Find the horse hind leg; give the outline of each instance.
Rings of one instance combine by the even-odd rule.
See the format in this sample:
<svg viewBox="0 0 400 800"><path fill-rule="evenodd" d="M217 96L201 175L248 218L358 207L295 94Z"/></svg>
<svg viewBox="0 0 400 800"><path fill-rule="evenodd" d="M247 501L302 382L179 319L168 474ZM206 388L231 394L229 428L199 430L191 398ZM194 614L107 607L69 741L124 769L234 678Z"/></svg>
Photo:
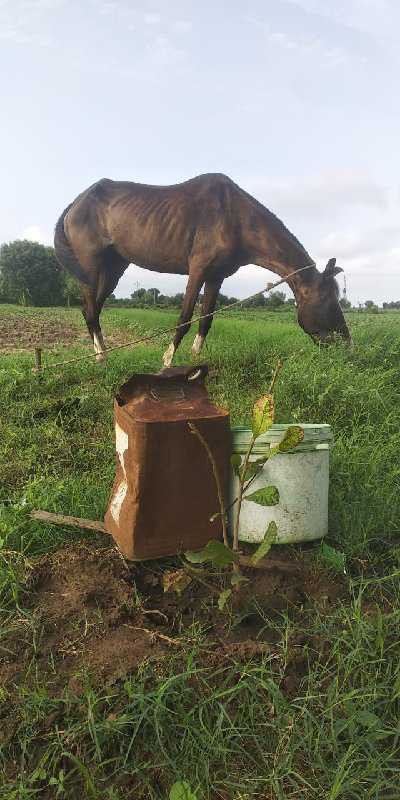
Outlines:
<svg viewBox="0 0 400 800"><path fill-rule="evenodd" d="M105 300L112 293L116 286L127 265L123 260L112 248L104 253L101 262L98 266L96 288L85 287L84 294L84 308L83 312L93 344L96 355L96 361L99 363L106 361L106 348L99 320L100 314Z"/></svg>
<svg viewBox="0 0 400 800"><path fill-rule="evenodd" d="M106 349L100 325L99 317L101 308L96 301L96 291L90 287L85 287L83 293L83 315L90 335L93 343L94 350L96 354L96 361L99 363L104 362L106 357L105 351Z"/></svg>
<svg viewBox="0 0 400 800"><path fill-rule="evenodd" d="M202 349L206 337L212 324L213 318L212 314L213 314L220 289L221 288L222 280L217 280L213 281L206 281L205 286L201 314L206 317L199 320L199 328L192 346L192 352L193 356L198 356Z"/></svg>

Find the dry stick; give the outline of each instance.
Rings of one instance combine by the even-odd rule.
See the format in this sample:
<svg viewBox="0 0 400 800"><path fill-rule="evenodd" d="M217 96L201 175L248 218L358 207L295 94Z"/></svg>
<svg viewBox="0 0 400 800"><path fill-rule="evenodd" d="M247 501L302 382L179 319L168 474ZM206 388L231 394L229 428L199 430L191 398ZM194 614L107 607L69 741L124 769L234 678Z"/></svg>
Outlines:
<svg viewBox="0 0 400 800"><path fill-rule="evenodd" d="M213 473L217 489L222 524L223 540L226 547L229 547L227 531L226 512L225 510L223 493L216 462L209 446L207 442L194 423L188 421L188 426L192 434L196 435L199 440L206 451L210 462L212 466Z"/></svg>
<svg viewBox="0 0 400 800"><path fill-rule="evenodd" d="M109 533L106 529L103 523L99 520L94 520L79 518L73 516L69 516L51 513L40 510L33 510L29 516L34 519L44 522L61 525L76 527L98 531L104 533Z"/></svg>
<svg viewBox="0 0 400 800"><path fill-rule="evenodd" d="M195 568L190 566L190 564L186 563L184 565L184 570L194 577L193 578L203 585L213 594L219 597L221 592L212 585L212 584L205 580L198 574L199 570Z"/></svg>
<svg viewBox="0 0 400 800"><path fill-rule="evenodd" d="M269 390L269 394L272 394L274 389L277 378L283 366L283 361L279 358L273 374L270 385Z"/></svg>
<svg viewBox="0 0 400 800"><path fill-rule="evenodd" d="M41 373L42 371L42 360L41 362L42 354L42 348L38 347L35 347L35 367L32 371L36 373Z"/></svg>
<svg viewBox="0 0 400 800"><path fill-rule="evenodd" d="M258 292L246 298L237 301L227 306L222 307L204 315L200 315L191 319L189 324L214 316L215 314L224 312L255 298L262 294L271 290L284 283L290 278L298 273L316 266L313 264L299 268L278 281L272 283L268 283L266 287ZM169 328L157 329L147 336L109 348L104 352L108 353L126 347L132 346L149 341L162 335L178 330L183 327L187 327L187 322ZM96 357L97 353L89 353L82 356L66 361L47 364L42 365L42 370L64 366L90 358Z"/></svg>
<svg viewBox="0 0 400 800"><path fill-rule="evenodd" d="M182 646L183 642L179 640L170 637L157 631L151 630L143 627L128 625L130 624L125 624L124 626L132 629L142 631L148 633L152 637L156 637L170 644L177 646Z"/></svg>

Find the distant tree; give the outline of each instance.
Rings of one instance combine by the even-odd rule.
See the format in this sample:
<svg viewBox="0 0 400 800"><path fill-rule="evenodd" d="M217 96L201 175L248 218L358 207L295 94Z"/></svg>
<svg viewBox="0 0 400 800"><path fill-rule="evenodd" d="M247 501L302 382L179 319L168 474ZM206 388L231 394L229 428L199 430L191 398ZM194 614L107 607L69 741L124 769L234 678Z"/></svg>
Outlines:
<svg viewBox="0 0 400 800"><path fill-rule="evenodd" d="M242 305L243 308L257 308L262 307L266 305L266 299L263 294L258 294L257 296L243 302Z"/></svg>
<svg viewBox="0 0 400 800"><path fill-rule="evenodd" d="M233 297L229 297L221 293L219 293L217 300L216 306L219 307L232 305L232 304L237 302L237 298Z"/></svg>
<svg viewBox="0 0 400 800"><path fill-rule="evenodd" d="M140 288L136 290L131 294L131 298L135 300L142 300L145 298L146 294L146 290L144 288Z"/></svg>
<svg viewBox="0 0 400 800"><path fill-rule="evenodd" d="M75 279L75 278L65 271L61 271L60 276L62 287L62 292L65 305L70 306L76 306L81 304L82 297L81 296L81 291L79 283Z"/></svg>
<svg viewBox="0 0 400 800"><path fill-rule="evenodd" d="M383 302L383 308L386 309L400 309L400 301L393 301L389 302Z"/></svg>
<svg viewBox="0 0 400 800"><path fill-rule="evenodd" d="M184 294L182 293L177 293L176 295L172 296L169 298L172 305L177 306L181 306L182 302L183 302Z"/></svg>
<svg viewBox="0 0 400 800"><path fill-rule="evenodd" d="M147 294L149 299L149 302L153 304L157 303L159 295L160 295L160 290L157 288L151 288L147 290Z"/></svg>
<svg viewBox="0 0 400 800"><path fill-rule="evenodd" d="M379 310L377 305L376 305L374 301L370 300L367 300L364 305L366 310L373 313L378 313Z"/></svg>
<svg viewBox="0 0 400 800"><path fill-rule="evenodd" d="M286 301L286 297L283 291L276 291L269 294L266 299L265 303L266 307L272 310L284 305Z"/></svg>
<svg viewBox="0 0 400 800"><path fill-rule="evenodd" d="M65 301L63 294L64 282L53 248L44 246L38 243L26 240L17 240L0 246L0 279L2 296L10 302L38 306L62 305Z"/></svg>
<svg viewBox="0 0 400 800"><path fill-rule="evenodd" d="M339 303L342 309L345 310L350 309L351 307L351 303L347 298L343 297L341 299L340 297Z"/></svg>

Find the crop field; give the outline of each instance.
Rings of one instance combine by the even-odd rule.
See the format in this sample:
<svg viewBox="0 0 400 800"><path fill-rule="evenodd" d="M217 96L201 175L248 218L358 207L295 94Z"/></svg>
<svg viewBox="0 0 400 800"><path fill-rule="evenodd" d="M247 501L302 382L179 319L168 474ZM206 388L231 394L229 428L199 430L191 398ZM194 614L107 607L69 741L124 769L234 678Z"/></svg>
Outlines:
<svg viewBox="0 0 400 800"><path fill-rule="evenodd" d="M278 358L284 363L276 388L277 422L329 423L333 428L328 542L334 555L327 559L319 544L273 547L270 559L286 560L292 569L259 571L229 606L220 611L207 574L202 582L193 581L183 594L163 592L162 573L180 567L180 559L127 564L104 535L35 522L29 516L33 508L101 520L114 476L113 393L135 371L158 371L170 335L160 335L140 347L114 350L103 367L88 359L32 375L34 346L42 345L45 366L92 352L79 309L39 309L0 305L0 797L9 800L68 798L170 800L184 800L398 800L400 744L400 314L348 313L355 346L316 347L301 331L290 312L245 311L216 318L201 358L213 369L207 385L214 400L230 408L232 424L248 424L253 402L267 390ZM106 342L112 347L175 323L176 312L108 308L101 317ZM193 329L178 351L175 364L189 363Z"/></svg>

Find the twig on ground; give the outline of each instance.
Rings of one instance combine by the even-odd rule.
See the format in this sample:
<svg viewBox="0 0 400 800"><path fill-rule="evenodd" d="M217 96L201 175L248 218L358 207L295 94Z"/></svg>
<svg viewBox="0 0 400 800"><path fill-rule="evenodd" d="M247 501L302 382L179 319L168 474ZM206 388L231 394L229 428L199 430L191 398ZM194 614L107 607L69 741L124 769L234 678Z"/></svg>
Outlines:
<svg viewBox="0 0 400 800"><path fill-rule="evenodd" d="M157 631L151 630L143 627L128 625L130 624L125 624L125 626L134 630L139 630L144 632L153 637L156 637L172 645L177 646L182 646L183 642L180 640L174 639L168 636Z"/></svg>

